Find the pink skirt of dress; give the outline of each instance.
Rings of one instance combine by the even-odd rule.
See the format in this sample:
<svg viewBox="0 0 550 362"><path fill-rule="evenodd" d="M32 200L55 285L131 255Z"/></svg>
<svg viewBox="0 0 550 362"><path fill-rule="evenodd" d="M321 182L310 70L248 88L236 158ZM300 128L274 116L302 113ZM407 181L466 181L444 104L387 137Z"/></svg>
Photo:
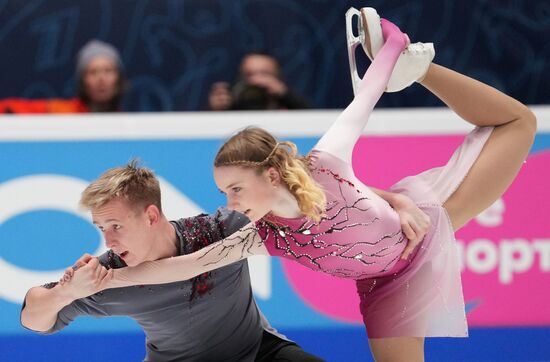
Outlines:
<svg viewBox="0 0 550 362"><path fill-rule="evenodd" d="M459 260L453 227L446 211L442 206L462 182L478 157L493 129L492 127L475 128L465 139L445 166L431 169L417 175L405 178L391 187L390 191L407 195L431 218L431 225L427 234L408 261L400 261L389 275L377 278L358 280L357 287L360 298L360 307L369 338L412 337L466 337L468 332L461 281Z"/></svg>

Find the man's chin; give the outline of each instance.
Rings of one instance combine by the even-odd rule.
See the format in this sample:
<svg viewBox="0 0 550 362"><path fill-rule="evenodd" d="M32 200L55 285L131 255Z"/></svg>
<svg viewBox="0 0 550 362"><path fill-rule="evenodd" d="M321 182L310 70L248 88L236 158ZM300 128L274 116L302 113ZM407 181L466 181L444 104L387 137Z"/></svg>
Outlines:
<svg viewBox="0 0 550 362"><path fill-rule="evenodd" d="M128 266L135 266L144 261L136 258L136 255L135 255L129 251L126 251L118 255L121 260Z"/></svg>
<svg viewBox="0 0 550 362"><path fill-rule="evenodd" d="M147 261L146 259L141 259L131 258L126 259L128 260L124 260L125 264L130 267L133 267L138 265Z"/></svg>
<svg viewBox="0 0 550 362"><path fill-rule="evenodd" d="M141 260L137 260L139 261L133 260L128 260L130 261L125 261L126 265L130 267L133 267L138 265L142 263L143 262L145 261Z"/></svg>

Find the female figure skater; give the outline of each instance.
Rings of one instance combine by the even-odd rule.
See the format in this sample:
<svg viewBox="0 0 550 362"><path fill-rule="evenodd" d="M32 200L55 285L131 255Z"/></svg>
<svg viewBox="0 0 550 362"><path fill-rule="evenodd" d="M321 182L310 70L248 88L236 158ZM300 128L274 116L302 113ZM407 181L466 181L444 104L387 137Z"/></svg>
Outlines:
<svg viewBox="0 0 550 362"><path fill-rule="evenodd" d="M467 336L467 329L454 232L499 198L513 180L527 155L536 131L535 117L524 105L487 85L435 64L430 64L421 83L467 121L479 127L470 133L446 165L401 180L390 190L410 197L430 219L430 226L424 240L412 242L405 237L396 212L380 197L356 178L351 165L352 150L374 106L386 88L395 64L408 43L408 38L393 24L382 19L381 26L385 42L359 84L356 97L339 117L306 158L296 157L296 148L291 142L278 142L266 131L250 127L235 135L222 146L215 159L214 176L219 189L227 195L228 206L247 215L253 221L232 236L192 254L151 262L112 271L103 285L107 288L141 284L167 283L187 279L253 255L274 255L292 259L310 268L339 277L355 279L361 301L360 306L375 360L423 361L423 342L425 336Z"/></svg>

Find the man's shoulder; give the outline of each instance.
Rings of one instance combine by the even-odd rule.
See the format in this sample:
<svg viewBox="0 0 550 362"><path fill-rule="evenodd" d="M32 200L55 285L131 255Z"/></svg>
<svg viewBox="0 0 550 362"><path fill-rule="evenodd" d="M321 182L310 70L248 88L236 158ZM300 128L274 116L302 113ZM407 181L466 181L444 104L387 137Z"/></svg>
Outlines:
<svg viewBox="0 0 550 362"><path fill-rule="evenodd" d="M249 221L246 216L235 211L220 207L214 213L208 214L204 213L189 217L177 219L173 221L180 231L185 231L189 228L192 228L198 225L209 226L212 228L224 228L224 225L237 223L238 224L245 224Z"/></svg>
<svg viewBox="0 0 550 362"><path fill-rule="evenodd" d="M225 208L218 208L213 214L202 214L173 221L173 223L179 236L181 237L183 245L182 250L184 254L196 251L212 243L220 240L233 233L246 224L248 220L245 216L237 212L229 210Z"/></svg>

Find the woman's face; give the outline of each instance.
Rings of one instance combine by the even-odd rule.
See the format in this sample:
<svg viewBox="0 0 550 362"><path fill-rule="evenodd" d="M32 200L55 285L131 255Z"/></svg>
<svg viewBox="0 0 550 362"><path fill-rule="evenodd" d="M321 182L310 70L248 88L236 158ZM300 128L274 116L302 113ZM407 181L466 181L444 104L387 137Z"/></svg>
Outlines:
<svg viewBox="0 0 550 362"><path fill-rule="evenodd" d="M117 64L110 58L102 56L98 56L90 61L84 70L83 75L83 82L85 91L92 103L97 103L99 104L111 102L118 92L118 84L119 74Z"/></svg>
<svg viewBox="0 0 550 362"><path fill-rule="evenodd" d="M252 221L257 221L272 210L276 188L278 181L278 177L275 177L276 171L272 168L263 171L259 174L255 168L237 166L222 166L218 167L214 167L214 179L220 191L227 196L227 208L243 213Z"/></svg>

